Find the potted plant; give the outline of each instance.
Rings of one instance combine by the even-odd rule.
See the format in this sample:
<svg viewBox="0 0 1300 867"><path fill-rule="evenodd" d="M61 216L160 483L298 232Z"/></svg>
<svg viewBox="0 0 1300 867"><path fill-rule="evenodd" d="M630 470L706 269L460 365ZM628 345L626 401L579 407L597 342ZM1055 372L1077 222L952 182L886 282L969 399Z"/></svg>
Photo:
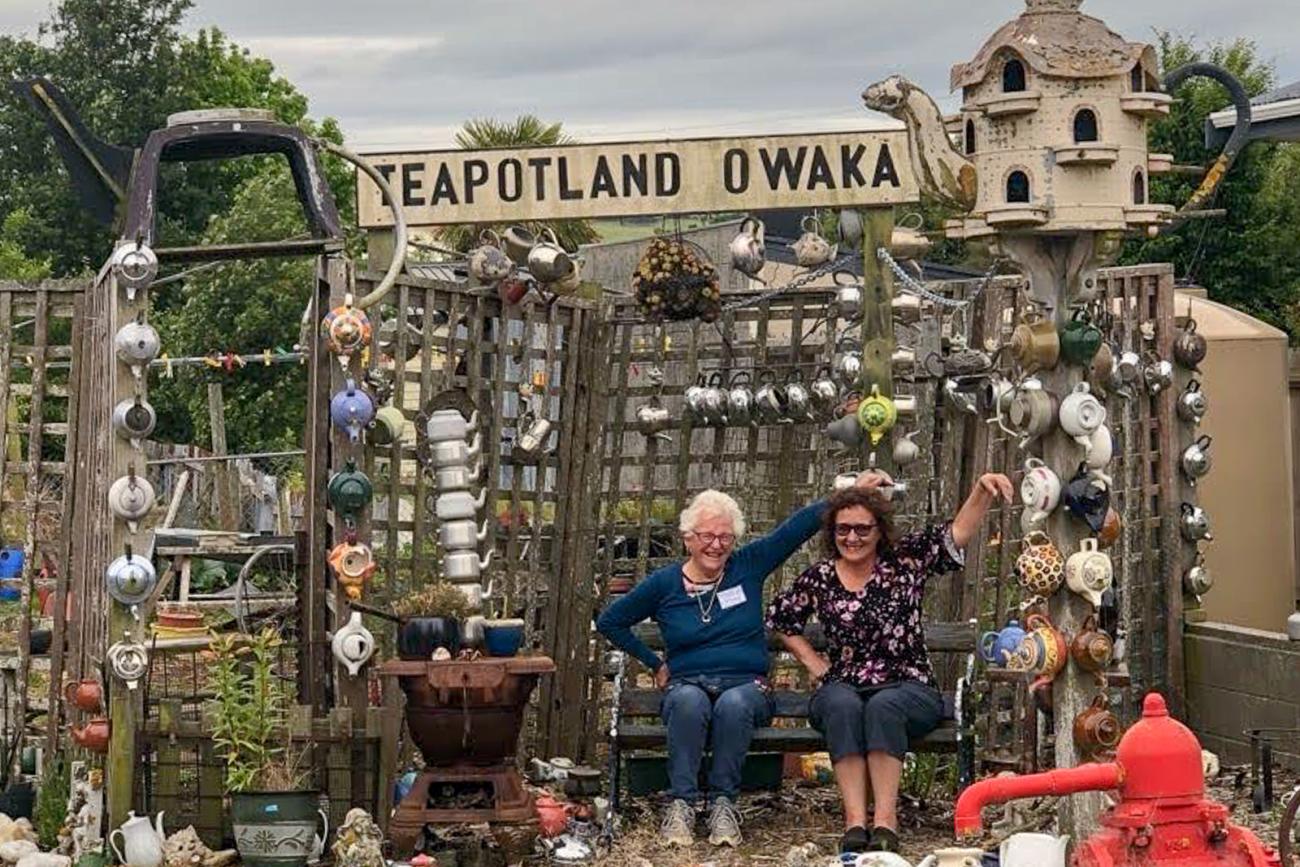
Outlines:
<svg viewBox="0 0 1300 867"><path fill-rule="evenodd" d="M211 734L225 765L225 787L230 796L236 846L244 863L250 867L304 867L313 851L319 810L319 791L305 788L310 774L303 767L303 750L295 750L289 740L287 722L291 694L275 669L282 638L274 629L268 628L255 635L213 635L211 681L215 694L208 711Z"/></svg>
<svg viewBox="0 0 1300 867"><path fill-rule="evenodd" d="M454 656L460 649L462 641L462 622L471 613L468 599L456 586L444 581L436 581L399 600L394 606L394 612L400 620L398 635L398 649L400 658L411 660L428 660L438 647L444 647Z"/></svg>

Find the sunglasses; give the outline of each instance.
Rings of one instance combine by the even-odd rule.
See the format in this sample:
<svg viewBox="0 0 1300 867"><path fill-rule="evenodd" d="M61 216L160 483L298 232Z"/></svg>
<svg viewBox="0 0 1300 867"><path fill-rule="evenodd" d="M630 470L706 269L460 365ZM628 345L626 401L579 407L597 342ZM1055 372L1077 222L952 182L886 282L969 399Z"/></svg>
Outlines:
<svg viewBox="0 0 1300 867"><path fill-rule="evenodd" d="M834 528L835 535L840 538L846 538L853 533L859 538L865 538L878 527L876 523L847 524L837 523Z"/></svg>
<svg viewBox="0 0 1300 867"><path fill-rule="evenodd" d="M735 534L717 534L706 532L701 532L689 531L691 535L695 536L705 547L711 547L716 543L725 548L730 548L736 540Z"/></svg>

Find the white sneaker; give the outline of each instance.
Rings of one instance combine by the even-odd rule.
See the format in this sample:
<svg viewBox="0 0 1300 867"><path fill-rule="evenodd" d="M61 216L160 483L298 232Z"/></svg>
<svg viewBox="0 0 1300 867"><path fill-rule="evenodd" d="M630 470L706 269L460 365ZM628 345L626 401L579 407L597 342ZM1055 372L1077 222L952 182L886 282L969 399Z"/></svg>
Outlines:
<svg viewBox="0 0 1300 867"><path fill-rule="evenodd" d="M735 805L729 798L719 797L714 800L709 818L709 843L714 846L728 845L737 848L742 842L742 835L740 829L742 819Z"/></svg>
<svg viewBox="0 0 1300 867"><path fill-rule="evenodd" d="M669 846L689 847L693 845L694 839L695 812L691 805L684 800L674 799L667 809L661 827L661 835L665 844Z"/></svg>

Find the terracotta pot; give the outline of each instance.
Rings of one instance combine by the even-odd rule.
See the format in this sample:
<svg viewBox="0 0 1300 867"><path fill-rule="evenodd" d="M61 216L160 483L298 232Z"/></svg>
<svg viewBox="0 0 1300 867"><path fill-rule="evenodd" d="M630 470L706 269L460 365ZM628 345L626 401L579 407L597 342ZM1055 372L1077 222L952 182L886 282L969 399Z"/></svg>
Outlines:
<svg viewBox="0 0 1300 867"><path fill-rule="evenodd" d="M103 688L97 680L91 679L84 679L78 682L68 682L64 688L64 695L68 702L84 712L91 713L101 712L103 708Z"/></svg>
<svg viewBox="0 0 1300 867"><path fill-rule="evenodd" d="M196 612L180 611L159 612L158 619L158 624L169 628L199 628L203 626L204 622L202 614Z"/></svg>
<svg viewBox="0 0 1300 867"><path fill-rule="evenodd" d="M93 719L81 726L69 726L70 735L75 743L88 751L101 754L107 754L110 735L110 724L107 718L100 717Z"/></svg>

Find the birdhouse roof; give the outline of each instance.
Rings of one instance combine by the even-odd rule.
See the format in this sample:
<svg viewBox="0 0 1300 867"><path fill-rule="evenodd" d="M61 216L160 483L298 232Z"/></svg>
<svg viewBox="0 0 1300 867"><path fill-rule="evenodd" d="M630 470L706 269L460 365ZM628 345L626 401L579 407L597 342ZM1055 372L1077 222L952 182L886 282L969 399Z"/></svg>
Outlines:
<svg viewBox="0 0 1300 867"><path fill-rule="evenodd" d="M1126 73L1145 56L1153 69L1157 63L1154 48L1147 44L1129 42L1106 26L1100 19L1085 15L1078 11L1081 0L1026 0L1026 11L997 30L970 62L953 66L949 84L953 90L981 83L989 73L989 67L1000 51L1009 49L1021 57L1039 74L1061 78L1100 78Z"/></svg>

